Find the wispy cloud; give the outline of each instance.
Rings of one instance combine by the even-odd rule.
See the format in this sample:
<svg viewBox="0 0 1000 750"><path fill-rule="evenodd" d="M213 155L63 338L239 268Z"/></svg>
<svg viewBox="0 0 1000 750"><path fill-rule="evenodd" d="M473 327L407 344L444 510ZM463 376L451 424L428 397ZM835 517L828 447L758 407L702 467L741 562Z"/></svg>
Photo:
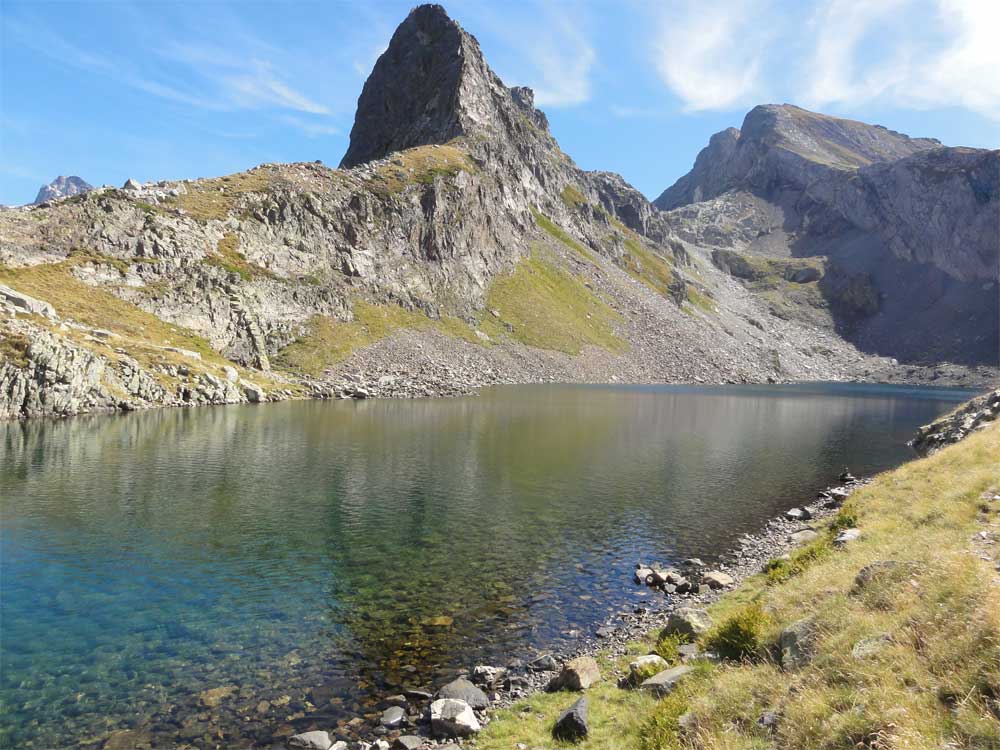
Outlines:
<svg viewBox="0 0 1000 750"><path fill-rule="evenodd" d="M995 32L1000 26L1000 5L992 0L886 0L880 4L854 4L841 0L828 0L814 17L815 49L805 68L806 75L801 87L804 101L815 106L837 104L853 106L878 101L913 107L960 107L1000 120L1000 51Z"/></svg>
<svg viewBox="0 0 1000 750"><path fill-rule="evenodd" d="M41 19L36 18L27 24L15 19L6 19L5 28L25 46L64 66L96 74L164 100L200 109L229 112L250 109L273 109L319 115L330 115L329 107L299 91L286 82L271 61L251 54L238 54L210 44L181 44L162 38L159 45L149 49L146 58L122 60L84 49L47 27Z"/></svg>
<svg viewBox="0 0 1000 750"><path fill-rule="evenodd" d="M721 0L710 7L688 0L679 5L667 5L657 14L651 61L660 78L687 111L730 110L765 101L786 100L814 107L879 105L918 108L959 107L1000 120L1000 46L996 43L995 30L1000 27L1000 4L993 0L881 0L861 3L854 0L818 0L812 4L780 3L776 0Z"/></svg>
<svg viewBox="0 0 1000 750"><path fill-rule="evenodd" d="M653 46L653 64L661 79L681 100L686 111L693 111L730 108L760 96L763 86L761 75L766 52L774 31L773 27L760 23L767 6L756 0L724 0L708 5L697 0L687 0L681 4L666 4L655 21L657 30Z"/></svg>

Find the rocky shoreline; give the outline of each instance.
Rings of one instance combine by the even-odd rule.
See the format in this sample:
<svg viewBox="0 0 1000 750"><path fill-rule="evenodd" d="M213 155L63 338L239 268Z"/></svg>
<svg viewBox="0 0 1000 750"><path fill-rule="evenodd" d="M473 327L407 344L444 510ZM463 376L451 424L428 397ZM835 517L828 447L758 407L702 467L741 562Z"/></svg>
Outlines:
<svg viewBox="0 0 1000 750"><path fill-rule="evenodd" d="M870 480L856 479L845 472L838 483L819 492L815 498L768 521L757 534L747 534L711 568L698 559L689 559L674 568L637 563L634 583L663 594L654 606L638 606L611 616L569 650L540 652L528 661L517 659L503 666L476 665L433 693L414 689L381 700L382 713L374 726L358 716L339 729L316 729L290 737L286 745L291 750L415 750L433 747L454 747L475 742L475 735L490 722L494 713L540 691L555 689L581 690L581 682L617 679L621 685L629 684L629 675L596 674L595 655L619 657L627 653L630 644L665 626L675 618L697 612L763 569L765 564L818 537L819 523L837 514L846 499ZM566 721L570 725L586 720L572 700L568 695ZM855 529L847 529L834 543L848 543L858 536ZM688 651L681 660L711 655Z"/></svg>

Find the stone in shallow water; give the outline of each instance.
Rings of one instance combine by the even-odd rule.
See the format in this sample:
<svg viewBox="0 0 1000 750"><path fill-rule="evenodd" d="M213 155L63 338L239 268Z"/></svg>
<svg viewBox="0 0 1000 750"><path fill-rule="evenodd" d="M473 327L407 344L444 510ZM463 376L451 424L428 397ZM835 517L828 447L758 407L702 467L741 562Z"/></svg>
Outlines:
<svg viewBox="0 0 1000 750"><path fill-rule="evenodd" d="M383 711L380 722L383 726L390 729L394 729L399 727L406 723L406 714L404 710L397 706L393 706Z"/></svg>
<svg viewBox="0 0 1000 750"><path fill-rule="evenodd" d="M489 705L489 699L483 691L467 680L463 678L458 678L439 689L437 694L437 698L453 699L461 700L467 703L474 709L486 709Z"/></svg>
<svg viewBox="0 0 1000 750"><path fill-rule="evenodd" d="M237 688L233 685L228 685L206 690L201 692L200 696L200 701L206 708L215 708L222 704L224 699L233 693Z"/></svg>
<svg viewBox="0 0 1000 750"><path fill-rule="evenodd" d="M587 737L589 733L588 716L588 699L584 697L577 701L560 715L553 728L553 737L559 741L577 742Z"/></svg>

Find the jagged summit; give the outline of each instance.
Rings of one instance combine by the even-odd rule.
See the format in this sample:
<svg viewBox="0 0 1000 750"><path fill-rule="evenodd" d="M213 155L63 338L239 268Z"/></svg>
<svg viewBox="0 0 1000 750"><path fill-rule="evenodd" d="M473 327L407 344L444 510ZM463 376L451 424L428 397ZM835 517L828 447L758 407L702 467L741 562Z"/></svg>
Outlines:
<svg viewBox="0 0 1000 750"><path fill-rule="evenodd" d="M396 30L385 52L379 57L361 93L348 149L340 165L347 168L385 157L389 153L421 145L442 144L461 136L478 135L490 139L520 135L525 117L547 136L546 116L534 108L532 90L524 87L507 88L486 63L477 40L450 17L442 6L428 3L414 9Z"/></svg>
<svg viewBox="0 0 1000 750"><path fill-rule="evenodd" d="M653 204L664 211L712 198L738 186L766 190L790 179L798 187L804 187L819 170L853 170L873 163L892 161L942 145L937 139L913 138L884 127L813 112L790 104L768 104L755 107L745 116L741 129L730 128L712 136L708 146L700 152L691 171L662 193Z"/></svg>
<svg viewBox="0 0 1000 750"><path fill-rule="evenodd" d="M78 176L59 176L49 184L41 187L33 203L35 205L51 200L72 196L87 192L93 189L91 185Z"/></svg>

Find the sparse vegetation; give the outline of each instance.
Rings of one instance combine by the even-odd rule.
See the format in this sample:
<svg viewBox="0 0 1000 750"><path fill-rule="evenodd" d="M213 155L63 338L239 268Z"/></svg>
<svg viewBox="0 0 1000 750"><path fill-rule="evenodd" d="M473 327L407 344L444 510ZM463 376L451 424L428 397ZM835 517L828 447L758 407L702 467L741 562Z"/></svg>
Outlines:
<svg viewBox="0 0 1000 750"><path fill-rule="evenodd" d="M659 635L652 651L671 664L677 662L679 658L679 647L689 642L687 635L676 633Z"/></svg>
<svg viewBox="0 0 1000 750"><path fill-rule="evenodd" d="M501 321L510 326L509 336L515 340L531 346L576 354L586 345L600 346L611 351L622 351L626 345L614 332L614 326L620 319L619 314L593 292L578 278L547 259L543 249L536 247L530 256L521 260L512 273L495 279L488 293L487 308L499 312Z"/></svg>
<svg viewBox="0 0 1000 750"><path fill-rule="evenodd" d="M685 293L687 301L692 305L706 313L713 314L717 311L714 303L711 298L701 292L692 284L688 283L685 287Z"/></svg>
<svg viewBox="0 0 1000 750"><path fill-rule="evenodd" d="M206 256L205 262L241 276L245 280L251 280L256 277L263 276L274 278L274 274L262 266L249 262L239 250L239 237L234 234L226 234L217 244L216 252Z"/></svg>
<svg viewBox="0 0 1000 750"><path fill-rule="evenodd" d="M0 362L6 361L18 367L25 367L28 363L28 359L27 354L30 343L27 338L22 335L11 332L5 332L0 337Z"/></svg>
<svg viewBox="0 0 1000 750"><path fill-rule="evenodd" d="M626 233L624 244L627 251L624 258L625 268L630 275L655 291L665 296L669 296L671 283L673 282L673 273L669 263L663 258L644 246L638 238L630 233Z"/></svg>
<svg viewBox="0 0 1000 750"><path fill-rule="evenodd" d="M588 201L581 191L573 185L567 185L560 193L561 200L568 208L573 209L581 205L586 205Z"/></svg>
<svg viewBox="0 0 1000 750"><path fill-rule="evenodd" d="M452 177L460 171L477 172L476 165L465 151L453 143L442 145L431 145L415 147L393 154L390 161L379 166L377 174L370 180L370 187L377 192L386 195L398 193L411 184L432 184L437 177Z"/></svg>
<svg viewBox="0 0 1000 750"><path fill-rule="evenodd" d="M449 315L434 320L418 310L407 310L397 305L379 305L358 301L353 306L354 319L350 321L339 321L323 316L316 316L310 320L303 335L297 340L283 349L273 362L278 367L316 377L351 355L355 350L374 343L401 329L424 330L435 330L445 335L479 344L484 343L467 324Z"/></svg>
<svg viewBox="0 0 1000 750"><path fill-rule="evenodd" d="M78 258L56 264L46 264L14 269L0 266L0 282L53 305L59 315L93 328L106 329L122 337L115 340L115 346L126 348L130 354L143 364L149 365L169 362L191 364L191 360L163 349L166 345L200 353L206 369L218 369L231 363L216 352L207 341L189 329L173 325L98 287L91 286L76 278L71 271L73 265L79 262ZM102 353L109 355L113 352L109 345L86 342L86 346L103 347ZM72 332L67 334L82 344L86 341L82 336L74 336Z"/></svg>

